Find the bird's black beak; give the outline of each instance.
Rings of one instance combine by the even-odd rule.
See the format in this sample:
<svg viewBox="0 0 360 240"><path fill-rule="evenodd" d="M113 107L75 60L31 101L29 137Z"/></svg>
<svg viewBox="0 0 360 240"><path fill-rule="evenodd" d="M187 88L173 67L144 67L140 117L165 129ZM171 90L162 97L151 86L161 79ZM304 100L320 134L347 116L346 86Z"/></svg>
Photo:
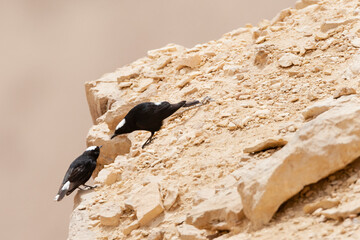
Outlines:
<svg viewBox="0 0 360 240"><path fill-rule="evenodd" d="M110 139L112 139L118 135L114 134L113 134Z"/></svg>
<svg viewBox="0 0 360 240"><path fill-rule="evenodd" d="M99 145L101 146L97 146L100 148L104 145Z"/></svg>

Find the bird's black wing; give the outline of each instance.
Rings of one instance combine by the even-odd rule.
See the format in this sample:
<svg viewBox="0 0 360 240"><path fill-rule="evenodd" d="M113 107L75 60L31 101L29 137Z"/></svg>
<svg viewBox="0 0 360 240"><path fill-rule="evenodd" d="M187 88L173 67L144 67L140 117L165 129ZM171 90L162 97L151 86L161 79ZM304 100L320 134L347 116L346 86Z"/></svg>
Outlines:
<svg viewBox="0 0 360 240"><path fill-rule="evenodd" d="M156 131L160 128L162 124L162 120L164 119L164 115L168 110L171 105L167 102L163 102L160 104L156 104L152 102L148 102L140 105L139 106L134 113L134 121L138 129L141 129L150 131L154 130Z"/></svg>
<svg viewBox="0 0 360 240"><path fill-rule="evenodd" d="M155 108L154 113L155 114L161 118L164 119L168 117L174 113L186 103L186 101L184 101L174 104L169 104L171 103L164 101L166 102L163 102Z"/></svg>
<svg viewBox="0 0 360 240"><path fill-rule="evenodd" d="M66 194L67 195L71 194L75 189L81 185L86 183L86 181L90 178L92 173L96 166L96 163L93 167L90 163L91 162L83 162L83 164L78 164L80 165L75 166L69 174L68 180L71 182L69 189Z"/></svg>
<svg viewBox="0 0 360 240"><path fill-rule="evenodd" d="M68 181L69 180L71 182L76 182L82 179L84 174L88 171L86 170L88 170L86 165L84 164L80 165L79 165L72 169L71 173L69 173Z"/></svg>
<svg viewBox="0 0 360 240"><path fill-rule="evenodd" d="M160 105L155 105L155 104L153 105L154 109L154 114L162 114L164 112L168 111L168 110L171 106L172 105L168 102L164 101L163 103L162 101Z"/></svg>

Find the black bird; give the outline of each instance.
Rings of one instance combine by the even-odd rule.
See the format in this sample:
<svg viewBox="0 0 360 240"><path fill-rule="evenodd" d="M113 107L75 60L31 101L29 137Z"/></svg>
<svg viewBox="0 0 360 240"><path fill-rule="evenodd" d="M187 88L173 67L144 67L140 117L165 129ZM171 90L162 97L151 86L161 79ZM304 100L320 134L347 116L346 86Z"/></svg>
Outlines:
<svg viewBox="0 0 360 240"><path fill-rule="evenodd" d="M82 185L90 189L94 187L85 185L86 182L88 181L96 167L97 159L100 153L100 148L103 146L91 146L86 149L82 155L81 155L72 162L69 168L66 173L62 183L57 194L54 199L56 201L60 201L66 195L70 195L74 190Z"/></svg>
<svg viewBox="0 0 360 240"><path fill-rule="evenodd" d="M142 146L142 148L151 143L154 133L160 130L162 126L164 118L165 119L177 111L180 107L188 107L201 103L198 101L194 101L190 102L182 101L175 104L171 104L166 101L161 102L145 102L137 105L129 111L125 117L117 126L114 133L111 138L112 139L118 135L123 134L130 133L137 130L143 130L151 132L151 135Z"/></svg>

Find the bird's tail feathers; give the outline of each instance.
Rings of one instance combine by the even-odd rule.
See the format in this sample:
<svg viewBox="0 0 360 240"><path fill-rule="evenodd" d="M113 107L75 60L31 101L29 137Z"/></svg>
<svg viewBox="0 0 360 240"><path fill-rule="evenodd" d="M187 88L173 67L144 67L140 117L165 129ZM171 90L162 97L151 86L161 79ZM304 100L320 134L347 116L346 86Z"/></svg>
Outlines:
<svg viewBox="0 0 360 240"><path fill-rule="evenodd" d="M56 196L55 195L54 201L61 201L64 197L66 194L67 190L62 190L62 188Z"/></svg>
<svg viewBox="0 0 360 240"><path fill-rule="evenodd" d="M55 201L59 201L62 200L68 191L70 187L70 181L67 181L66 183L61 186L58 193L55 197L54 199Z"/></svg>

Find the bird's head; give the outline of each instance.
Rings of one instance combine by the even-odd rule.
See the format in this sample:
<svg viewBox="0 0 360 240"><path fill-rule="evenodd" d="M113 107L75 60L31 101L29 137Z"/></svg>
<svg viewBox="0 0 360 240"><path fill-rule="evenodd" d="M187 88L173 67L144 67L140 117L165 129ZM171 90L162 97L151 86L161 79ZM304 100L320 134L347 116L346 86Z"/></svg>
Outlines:
<svg viewBox="0 0 360 240"><path fill-rule="evenodd" d="M100 148L103 146L101 145L99 146L91 146L86 149L84 153L84 154L93 156L97 158L98 157L100 153Z"/></svg>
<svg viewBox="0 0 360 240"><path fill-rule="evenodd" d="M129 133L132 132L129 129L128 125L126 123L125 117L116 127L114 134L111 136L111 140L112 139L118 135Z"/></svg>

